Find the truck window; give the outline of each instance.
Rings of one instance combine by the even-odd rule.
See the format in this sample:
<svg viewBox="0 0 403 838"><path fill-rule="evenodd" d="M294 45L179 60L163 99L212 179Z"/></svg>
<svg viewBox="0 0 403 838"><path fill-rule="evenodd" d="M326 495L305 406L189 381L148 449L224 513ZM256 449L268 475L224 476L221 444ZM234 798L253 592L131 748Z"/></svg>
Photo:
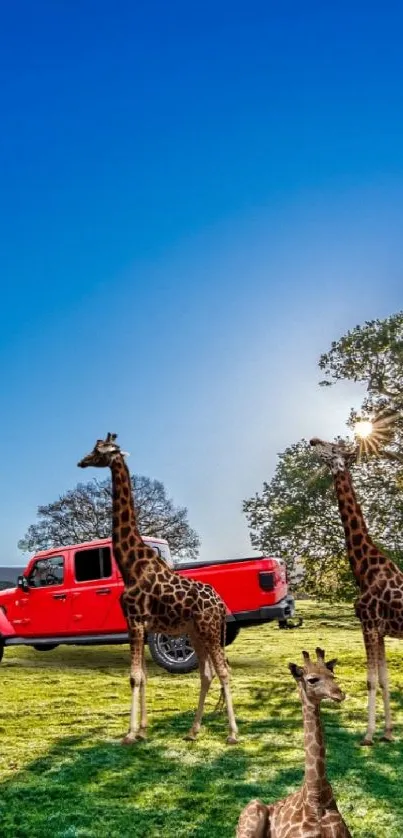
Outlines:
<svg viewBox="0 0 403 838"><path fill-rule="evenodd" d="M164 559L168 566L172 568L173 566L173 561L171 556L170 551L168 546L164 544L159 544L158 547L160 556ZM155 550L157 545L153 545Z"/></svg>
<svg viewBox="0 0 403 838"><path fill-rule="evenodd" d="M98 547L89 549L82 550L75 553L74 563L75 567L75 578L77 582L81 582L94 580L111 577L112 573L111 551L109 547Z"/></svg>
<svg viewBox="0 0 403 838"><path fill-rule="evenodd" d="M28 577L28 583L30 587L42 587L62 584L64 580L64 558L61 556L55 556L47 559L38 559L34 564Z"/></svg>

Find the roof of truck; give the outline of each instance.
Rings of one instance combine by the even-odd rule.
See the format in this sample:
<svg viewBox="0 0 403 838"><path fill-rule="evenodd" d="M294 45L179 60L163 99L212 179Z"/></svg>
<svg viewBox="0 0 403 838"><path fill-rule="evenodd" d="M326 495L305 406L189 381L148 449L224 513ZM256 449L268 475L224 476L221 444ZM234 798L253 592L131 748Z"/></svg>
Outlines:
<svg viewBox="0 0 403 838"><path fill-rule="evenodd" d="M96 546L101 546L111 544L112 539L110 538L99 539L67 545L61 545L43 550L35 553L35 558L49 556L57 553L61 550L65 550L83 548L90 548ZM148 542L159 543L168 545L168 540L150 536L144 536L142 541Z"/></svg>

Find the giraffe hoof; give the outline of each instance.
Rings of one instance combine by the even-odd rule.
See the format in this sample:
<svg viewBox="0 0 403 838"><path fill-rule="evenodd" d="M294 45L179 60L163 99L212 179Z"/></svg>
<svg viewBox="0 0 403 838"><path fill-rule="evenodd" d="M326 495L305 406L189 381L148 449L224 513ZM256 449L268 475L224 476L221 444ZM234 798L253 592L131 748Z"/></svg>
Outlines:
<svg viewBox="0 0 403 838"><path fill-rule="evenodd" d="M234 745L238 744L238 739L234 736L231 735L227 737L226 743L229 745Z"/></svg>
<svg viewBox="0 0 403 838"><path fill-rule="evenodd" d="M394 737L392 733L385 732L380 738L380 741L387 742L395 742Z"/></svg>
<svg viewBox="0 0 403 838"><path fill-rule="evenodd" d="M139 741L144 741L146 738L145 732L141 731L135 734L129 733L121 740L121 745L129 746L134 744Z"/></svg>
<svg viewBox="0 0 403 838"><path fill-rule="evenodd" d="M184 741L195 741L197 737L197 734L191 731L188 732L190 733L188 733L183 737Z"/></svg>
<svg viewBox="0 0 403 838"><path fill-rule="evenodd" d="M361 740L360 745L363 746L372 746L373 744L373 740L374 739L365 737Z"/></svg>

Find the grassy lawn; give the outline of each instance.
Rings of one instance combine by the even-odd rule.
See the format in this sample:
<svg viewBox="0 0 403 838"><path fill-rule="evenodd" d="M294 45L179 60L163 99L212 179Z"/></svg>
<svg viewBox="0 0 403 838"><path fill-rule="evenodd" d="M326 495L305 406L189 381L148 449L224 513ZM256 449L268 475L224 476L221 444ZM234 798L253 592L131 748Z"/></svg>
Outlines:
<svg viewBox="0 0 403 838"><path fill-rule="evenodd" d="M212 714L219 692L215 681L209 698L204 728L197 743L183 742L182 737L190 725L197 699L198 675L170 676L148 660L150 725L148 742L123 749L117 740L127 729L129 704L128 647L64 648L41 654L27 648L6 650L1 668L0 745L0 838L99 838L134 836L138 838L233 838L239 811L255 795L270 803L282 797L300 785L303 772L302 718L297 690L287 668L288 660L299 662L301 650L323 646L329 656L340 658L336 673L348 696L342 706L325 705L323 713L326 728L328 773L342 812L355 838L400 838L403 834L403 719L401 650L397 641L387 641L393 710L396 724L396 743L378 743L370 750L358 746L366 721L366 681L361 633L349 606L326 607L301 602L297 611L305 617L304 627L295 631L279 631L276 625L244 630L229 649L235 707L240 730L240 744L231 748L225 745L226 719Z"/></svg>

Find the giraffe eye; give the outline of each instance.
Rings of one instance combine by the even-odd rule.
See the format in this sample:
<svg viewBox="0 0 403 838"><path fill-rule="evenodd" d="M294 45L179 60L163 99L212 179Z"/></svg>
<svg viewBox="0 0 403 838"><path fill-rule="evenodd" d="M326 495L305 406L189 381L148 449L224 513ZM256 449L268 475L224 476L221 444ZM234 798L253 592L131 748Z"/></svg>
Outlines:
<svg viewBox="0 0 403 838"><path fill-rule="evenodd" d="M311 677L307 679L308 683L313 685L319 683L320 679L321 678L315 677Z"/></svg>

